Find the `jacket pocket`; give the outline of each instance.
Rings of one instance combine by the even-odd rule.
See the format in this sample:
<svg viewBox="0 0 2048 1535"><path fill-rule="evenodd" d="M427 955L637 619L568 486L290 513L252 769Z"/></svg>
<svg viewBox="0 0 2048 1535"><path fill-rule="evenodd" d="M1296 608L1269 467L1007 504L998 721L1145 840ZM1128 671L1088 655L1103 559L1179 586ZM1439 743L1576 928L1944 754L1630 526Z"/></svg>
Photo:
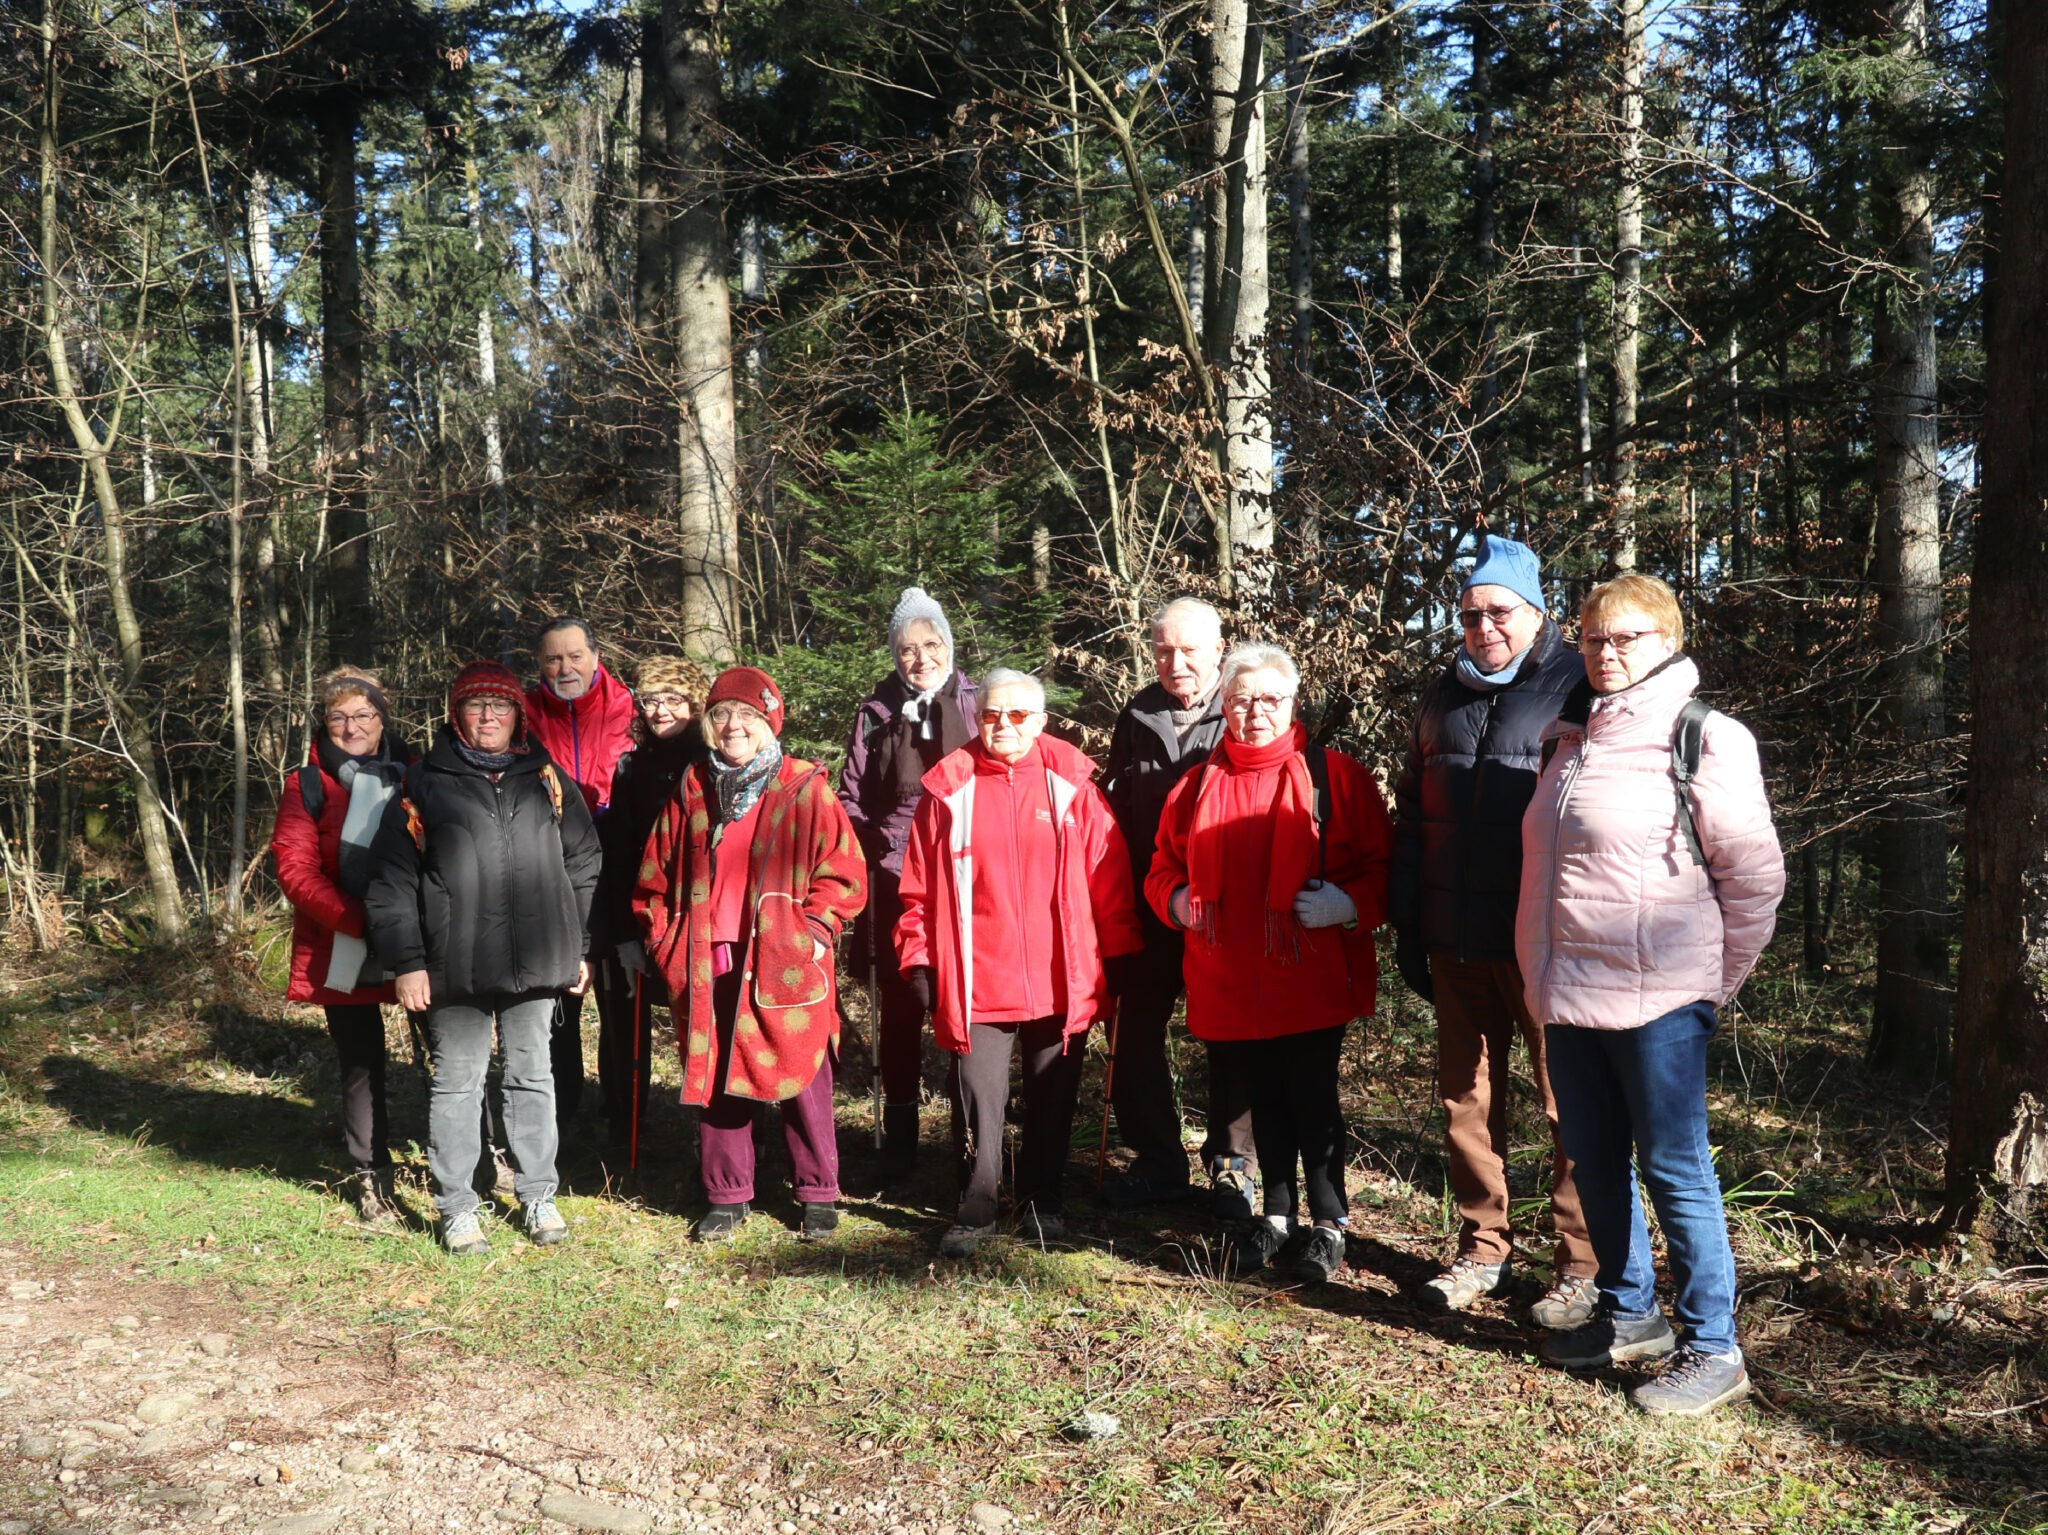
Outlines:
<svg viewBox="0 0 2048 1535"><path fill-rule="evenodd" d="M815 952L813 934L795 897L786 892L764 892L759 899L755 914L752 996L757 1010L815 1006L828 1000L831 978Z"/></svg>

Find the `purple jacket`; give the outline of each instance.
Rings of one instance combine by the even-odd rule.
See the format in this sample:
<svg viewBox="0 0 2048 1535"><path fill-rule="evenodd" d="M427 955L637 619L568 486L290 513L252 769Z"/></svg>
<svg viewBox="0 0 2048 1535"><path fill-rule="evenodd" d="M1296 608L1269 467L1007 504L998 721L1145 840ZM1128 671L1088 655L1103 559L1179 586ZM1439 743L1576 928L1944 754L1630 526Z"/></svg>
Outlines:
<svg viewBox="0 0 2048 1535"><path fill-rule="evenodd" d="M908 691L898 673L890 672L862 704L856 716L840 778L838 796L851 821L871 868L899 877L921 790L916 780L950 750L937 741L924 744L930 759L917 774L889 771L903 750L916 750L918 745L907 738L912 727L900 717ZM956 671L951 685L957 690L958 720L949 732L956 742L977 738L978 687L964 672Z"/></svg>

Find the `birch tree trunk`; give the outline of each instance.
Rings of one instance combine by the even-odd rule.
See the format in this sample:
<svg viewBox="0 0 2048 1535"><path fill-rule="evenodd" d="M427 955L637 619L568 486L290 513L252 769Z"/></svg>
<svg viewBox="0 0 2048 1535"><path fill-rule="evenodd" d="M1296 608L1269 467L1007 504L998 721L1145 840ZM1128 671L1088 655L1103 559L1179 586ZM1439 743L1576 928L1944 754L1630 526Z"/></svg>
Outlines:
<svg viewBox="0 0 2048 1535"><path fill-rule="evenodd" d="M1642 259L1642 150L1645 47L1643 0L1619 0L1620 51L1616 103L1619 131L1613 271L1610 416L1612 524L1610 534L1610 565L1618 574L1634 571L1637 559L1636 449L1633 440L1638 411L1638 345Z"/></svg>
<svg viewBox="0 0 2048 1535"><path fill-rule="evenodd" d="M678 527L682 567L681 611L684 649L699 660L724 664L734 656L738 628L736 443L731 317L718 133L720 108L719 33L720 0L664 0L667 146L671 181L668 229L674 359L678 413Z"/></svg>
<svg viewBox="0 0 2048 1535"><path fill-rule="evenodd" d="M270 215L270 183L266 172L252 171L247 190L246 231L251 303L246 365L249 431L249 464L264 506L255 541L253 569L257 613L256 640L263 687L272 698L281 698L284 691L282 619L278 591L279 512L269 486L273 429L273 358L266 328L274 297L272 290L273 254Z"/></svg>

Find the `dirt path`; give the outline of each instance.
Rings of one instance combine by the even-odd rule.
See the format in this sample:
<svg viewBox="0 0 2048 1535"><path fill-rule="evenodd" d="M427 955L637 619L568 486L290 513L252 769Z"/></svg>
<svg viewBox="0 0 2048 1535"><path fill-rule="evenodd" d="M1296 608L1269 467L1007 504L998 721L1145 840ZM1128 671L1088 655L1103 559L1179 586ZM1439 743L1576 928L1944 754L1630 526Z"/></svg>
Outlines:
<svg viewBox="0 0 2048 1535"><path fill-rule="evenodd" d="M757 1532L840 1531L886 1535L973 1535L1034 1522L987 1504L968 1505L898 1467L887 1486L870 1485L891 1459L863 1444L851 1456L870 1472L858 1496L845 1491L859 1473L767 1441L717 1443L637 1417L593 1387L503 1365L462 1360L428 1333L387 1327L294 1329L172 1285L61 1273L0 1248L0 1354L0 1535L126 1535L211 1530L293 1535L548 1530Z"/></svg>

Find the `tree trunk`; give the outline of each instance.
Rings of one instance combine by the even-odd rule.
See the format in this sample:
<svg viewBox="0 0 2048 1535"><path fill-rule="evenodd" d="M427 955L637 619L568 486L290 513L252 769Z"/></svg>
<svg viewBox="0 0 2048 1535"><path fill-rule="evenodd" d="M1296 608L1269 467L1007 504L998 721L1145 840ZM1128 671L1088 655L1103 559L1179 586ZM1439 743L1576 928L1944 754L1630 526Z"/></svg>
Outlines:
<svg viewBox="0 0 2048 1535"><path fill-rule="evenodd" d="M1204 344L1210 366L1223 381L1220 462L1226 483L1217 532L1219 561L1226 572L1243 571L1255 590L1269 585L1273 536L1272 509L1273 446L1266 333L1269 305L1268 194L1263 27L1251 16L1248 0L1210 0L1208 72L1210 186L1207 209Z"/></svg>
<svg viewBox="0 0 2048 1535"><path fill-rule="evenodd" d="M635 349L641 361L638 415L630 452L630 493L644 516L671 503L669 433L670 408L656 384L670 363L665 297L669 282L667 216L664 201L667 148L665 63L660 12L651 9L643 17L640 50L635 212L633 314Z"/></svg>
<svg viewBox="0 0 2048 1535"><path fill-rule="evenodd" d="M703 661L723 663L733 658L738 628L736 444L728 258L718 137L720 103L719 0L664 0L668 163L673 177L668 227L678 420L678 527L682 568L682 635L685 651Z"/></svg>
<svg viewBox="0 0 2048 1535"><path fill-rule="evenodd" d="M1894 789L1880 819L1878 969L1869 1051L1872 1066L1907 1080L1927 1081L1945 1062L1949 1004L1946 806L1933 763L1944 728L1938 439L1931 174L1923 157L1906 150L1889 150L1875 182L1877 226L1890 253L1894 276L1880 286L1873 328L1872 416L1877 500L1877 632L1882 684L1894 752ZM1925 0L1891 0L1891 42L1902 62L1915 73L1925 56L1927 21ZM1921 89L1910 72L1891 104L1904 117L1916 111Z"/></svg>
<svg viewBox="0 0 2048 1535"><path fill-rule="evenodd" d="M371 597L366 471L361 292L356 151L359 106L354 96L338 89L321 109L317 122L320 156L320 273L321 277L323 426L328 467L326 507L329 533L328 578L330 655L362 666L375 664L375 638Z"/></svg>
<svg viewBox="0 0 2048 1535"><path fill-rule="evenodd" d="M251 300L246 365L250 433L249 462L264 509L254 548L254 585L257 609L256 640L263 687L273 700L282 697L284 688L282 624L277 581L279 516L270 487L274 370L267 326L271 318L273 256L267 174L253 171L248 185L246 227Z"/></svg>
<svg viewBox="0 0 2048 1535"><path fill-rule="evenodd" d="M1499 487L1500 473L1495 445L1497 437L1498 383L1495 364L1496 300L1493 285L1497 270L1495 127L1492 62L1498 36L1491 4L1468 3L1466 22L1470 41L1473 168L1470 191L1473 205L1474 261L1483 308L1480 326L1470 437L1479 463L1481 496L1490 499Z"/></svg>
<svg viewBox="0 0 2048 1535"><path fill-rule="evenodd" d="M2041 1250L2048 1208L2048 956L2048 776L2039 767L2048 749L2048 654L2038 642L2037 622L2048 587L2048 8L2024 4L2006 8L2004 61L2006 125L2002 175L2003 237L1987 352L1986 409L1981 450L1981 496L1970 607L1972 725L1964 856L1965 895L1947 1175L1950 1204L1965 1227L1980 1229L2005 1251Z"/></svg>
<svg viewBox="0 0 2048 1535"><path fill-rule="evenodd" d="M1381 114L1386 127L1386 146L1384 162L1384 191L1387 201L1385 248L1385 296L1389 304L1399 304L1404 294L1404 252L1402 224L1400 132L1401 124L1400 100L1407 66L1404 31L1397 31L1389 49L1389 60L1381 81ZM1402 24L1398 18L1389 16L1388 25L1399 30Z"/></svg>
<svg viewBox="0 0 2048 1535"><path fill-rule="evenodd" d="M1594 468L1589 359L1586 328L1585 232L1574 220L1573 237L1575 373L1575 409L1577 450L1580 461L1580 507L1583 526L1589 529L1594 525L1597 508L1596 472Z"/></svg>
<svg viewBox="0 0 2048 1535"><path fill-rule="evenodd" d="M1636 452L1633 440L1638 408L1638 339L1641 285L1643 81L1645 50L1643 0L1619 0L1620 55L1616 106L1619 130L1613 275L1610 415L1612 524L1610 534L1610 564L1617 573L1633 572L1637 558Z"/></svg>
<svg viewBox="0 0 2048 1535"><path fill-rule="evenodd" d="M1310 72L1307 56L1313 41L1313 13L1315 0L1292 0L1286 42L1287 118L1284 139L1288 173L1292 339L1292 363L1297 374L1304 378L1314 377L1313 255L1308 117Z"/></svg>

